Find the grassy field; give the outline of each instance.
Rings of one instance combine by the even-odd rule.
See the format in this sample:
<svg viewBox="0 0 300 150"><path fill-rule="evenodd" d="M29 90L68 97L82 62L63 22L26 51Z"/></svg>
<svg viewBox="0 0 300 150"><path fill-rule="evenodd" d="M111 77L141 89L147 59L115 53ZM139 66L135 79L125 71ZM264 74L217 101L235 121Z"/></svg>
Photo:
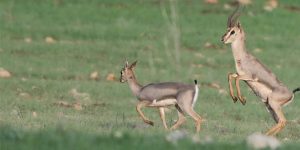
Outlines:
<svg viewBox="0 0 300 150"><path fill-rule="evenodd" d="M238 149L247 148L245 141L246 137L255 132L264 132L275 123L259 99L242 83L242 92L247 98L247 105L234 104L227 93L227 73L235 71L233 57L229 46L224 45L219 41L226 29L227 17L234 9L224 9L225 0L216 5L208 5L199 0L180 0L176 3L157 0L42 0L0 0L0 66L13 74L11 78L0 78L0 149L137 149L173 149ZM245 10L240 20L246 32L248 50L263 62L291 89L300 86L299 74L300 38L300 1L286 0L280 2L279 8L269 13L263 10L264 1L256 1ZM155 126L151 127L144 124L135 111L136 100L132 95L127 85L118 82L119 73L126 58L130 61L138 60L136 75L141 84L165 81L178 81L190 83L196 78L201 84L200 94L195 109L206 120L202 125L202 130L199 134L200 144L187 138L176 144L168 143L165 138L170 132L163 129L157 109L145 109L146 115L155 122ZM300 149L300 95L296 95L294 102L284 109L288 122L287 127L276 137L285 144L281 149ZM170 108L166 114L169 127L177 118L175 108ZM194 124L190 117L182 128L190 134L194 133ZM98 80L90 79L90 74L96 71L100 74ZM109 74L113 74L117 80L113 81L105 79ZM214 143L205 143L206 138L211 138Z"/></svg>

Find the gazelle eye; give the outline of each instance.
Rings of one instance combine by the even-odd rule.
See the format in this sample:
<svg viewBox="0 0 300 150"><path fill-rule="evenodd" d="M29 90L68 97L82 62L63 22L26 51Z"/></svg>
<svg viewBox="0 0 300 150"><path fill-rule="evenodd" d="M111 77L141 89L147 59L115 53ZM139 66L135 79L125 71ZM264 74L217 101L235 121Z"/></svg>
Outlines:
<svg viewBox="0 0 300 150"><path fill-rule="evenodd" d="M235 30L231 31L230 35L232 35L236 32L234 31Z"/></svg>

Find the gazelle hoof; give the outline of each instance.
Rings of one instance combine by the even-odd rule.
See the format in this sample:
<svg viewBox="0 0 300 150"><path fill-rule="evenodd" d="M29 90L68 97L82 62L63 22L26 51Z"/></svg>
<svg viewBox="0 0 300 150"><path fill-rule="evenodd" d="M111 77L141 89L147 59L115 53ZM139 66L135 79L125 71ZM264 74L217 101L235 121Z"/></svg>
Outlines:
<svg viewBox="0 0 300 150"><path fill-rule="evenodd" d="M145 120L144 122L152 126L154 126L154 122L153 122L149 120Z"/></svg>
<svg viewBox="0 0 300 150"><path fill-rule="evenodd" d="M243 97L239 97L240 102L244 105L246 104L246 98L242 96Z"/></svg>
<svg viewBox="0 0 300 150"><path fill-rule="evenodd" d="M246 105L246 101L244 101L240 102L244 105Z"/></svg>
<svg viewBox="0 0 300 150"><path fill-rule="evenodd" d="M237 97L232 97L234 103L236 103L238 99Z"/></svg>

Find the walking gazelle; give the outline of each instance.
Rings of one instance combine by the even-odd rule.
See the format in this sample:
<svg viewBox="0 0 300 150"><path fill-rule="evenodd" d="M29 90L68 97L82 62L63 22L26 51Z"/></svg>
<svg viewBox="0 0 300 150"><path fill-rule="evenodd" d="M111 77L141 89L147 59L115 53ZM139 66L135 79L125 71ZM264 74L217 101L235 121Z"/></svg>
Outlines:
<svg viewBox="0 0 300 150"><path fill-rule="evenodd" d="M137 80L134 74L133 70L135 67L137 62L136 61L129 66L127 60L123 69L122 67L121 73L120 82L125 83L123 82L128 82L130 88L133 94L137 97L138 101L137 106L136 104L136 109L138 113L145 123L152 125L155 124L145 116L141 110L141 108L146 107L154 107L159 109L161 119L163 123L165 129L168 129L167 125L165 120L164 107L172 105L176 105L175 106L178 112L178 119L176 123L170 129L175 129L182 125L185 121L184 113L188 114L194 119L195 123L196 131L198 132L200 131L201 117L192 109L197 99L198 95L198 87L196 79L195 81L195 85L173 82L155 83L151 83L145 86L140 85Z"/></svg>
<svg viewBox="0 0 300 150"><path fill-rule="evenodd" d="M294 97L294 92L300 91L300 87L296 89L291 92L282 82L280 82L274 74L256 58L254 56L247 52L245 45L245 33L240 24L237 20L240 13L241 7L238 7L234 13L228 18L227 27L227 32L223 35L222 40L225 44L231 43L232 51L235 61L236 73L230 73L228 76L228 80L229 84L230 94L234 102L238 100L245 105L246 101L241 94L239 84L239 80L245 81L247 84L254 92L265 104L268 110L277 124L267 131L266 135L275 135L285 127L286 123L286 119L282 111L282 106L286 105L291 102ZM237 98L233 92L232 81L234 78L237 92Z"/></svg>

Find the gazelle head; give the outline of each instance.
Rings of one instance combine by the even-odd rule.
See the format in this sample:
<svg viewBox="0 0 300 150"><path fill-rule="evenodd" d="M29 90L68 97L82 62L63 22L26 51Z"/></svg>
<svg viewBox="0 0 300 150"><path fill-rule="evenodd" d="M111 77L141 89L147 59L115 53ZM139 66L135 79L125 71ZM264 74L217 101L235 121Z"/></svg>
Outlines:
<svg viewBox="0 0 300 150"><path fill-rule="evenodd" d="M123 67L120 73L121 74L120 78L120 82L123 83L129 81L127 80L131 80L135 78L133 70L135 68L137 61L133 62L130 66L128 62L129 61L126 61L124 67L124 69Z"/></svg>
<svg viewBox="0 0 300 150"><path fill-rule="evenodd" d="M240 5L228 18L227 26L227 30L223 36L222 37L221 41L226 44L228 43L232 43L233 42L237 39L244 37L244 33L240 23L237 20L241 13L242 8Z"/></svg>

